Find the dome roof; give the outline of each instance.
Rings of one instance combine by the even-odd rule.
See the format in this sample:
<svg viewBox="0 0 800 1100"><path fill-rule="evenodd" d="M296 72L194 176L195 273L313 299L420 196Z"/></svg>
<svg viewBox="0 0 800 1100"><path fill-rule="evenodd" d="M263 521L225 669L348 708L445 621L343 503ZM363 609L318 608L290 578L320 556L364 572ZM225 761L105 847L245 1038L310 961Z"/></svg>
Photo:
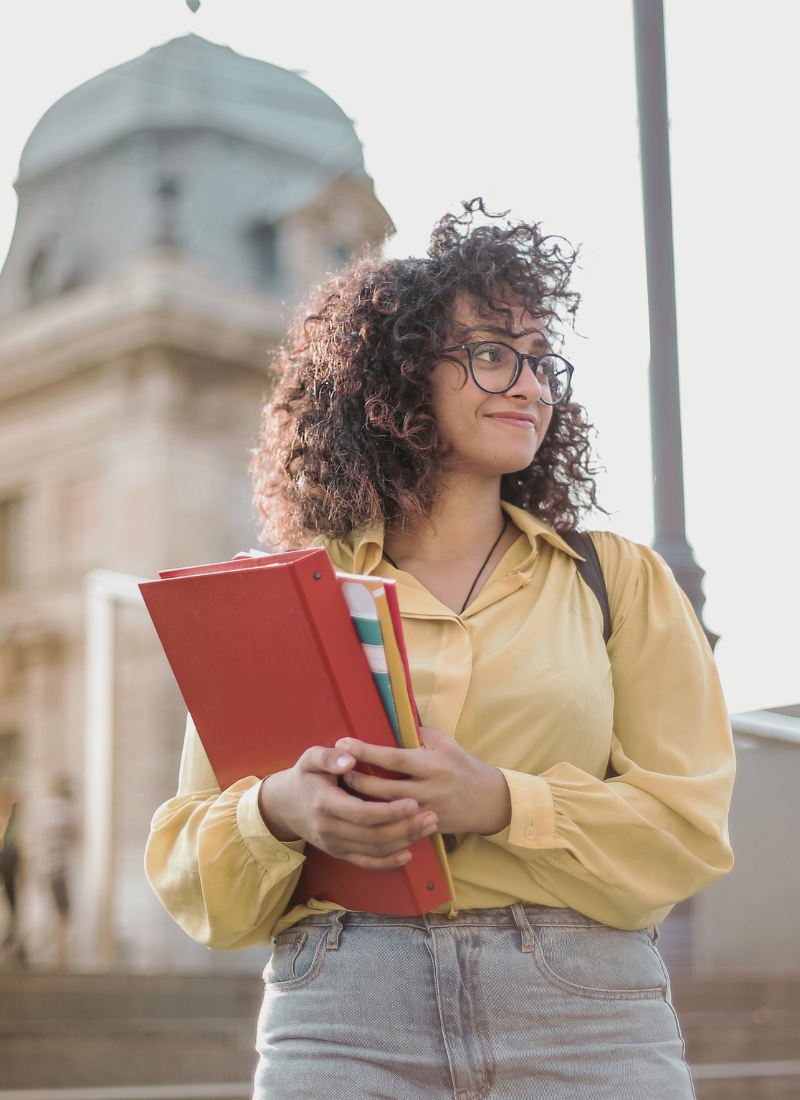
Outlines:
<svg viewBox="0 0 800 1100"><path fill-rule="evenodd" d="M46 112L33 131L21 156L19 182L23 182L140 131L205 128L237 136L312 162L333 174L364 174L361 146L350 120L327 94L294 72L237 54L232 50L191 34L171 41L94 78L66 94Z"/></svg>

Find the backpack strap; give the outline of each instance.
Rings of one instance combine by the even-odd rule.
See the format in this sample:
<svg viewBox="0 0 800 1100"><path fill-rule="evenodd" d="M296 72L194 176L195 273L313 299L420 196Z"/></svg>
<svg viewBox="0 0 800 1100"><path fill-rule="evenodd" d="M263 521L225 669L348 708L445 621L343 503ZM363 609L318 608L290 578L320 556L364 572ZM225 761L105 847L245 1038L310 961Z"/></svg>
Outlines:
<svg viewBox="0 0 800 1100"><path fill-rule="evenodd" d="M603 638L607 645L612 633L611 615L606 586L601 564L593 541L588 533L573 530L558 532L560 536L574 551L586 559L574 561L579 574L598 600L603 616Z"/></svg>

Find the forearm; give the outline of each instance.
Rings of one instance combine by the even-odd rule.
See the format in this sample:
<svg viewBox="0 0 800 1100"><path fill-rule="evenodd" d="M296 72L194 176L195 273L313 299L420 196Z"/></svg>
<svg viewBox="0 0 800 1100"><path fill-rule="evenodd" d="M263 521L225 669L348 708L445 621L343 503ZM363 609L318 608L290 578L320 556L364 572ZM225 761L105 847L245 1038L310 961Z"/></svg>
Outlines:
<svg viewBox="0 0 800 1100"><path fill-rule="evenodd" d="M635 775L638 784L651 783L661 797L623 778L605 782L568 764L559 764L537 777L514 772L507 773L512 796L512 817L509 827L484 839L523 860L534 882L562 901L604 922L623 927L641 927L653 910L666 910L678 900L690 896L724 874L732 865L725 829L725 816L717 776L685 778Z"/></svg>
<svg viewBox="0 0 800 1100"><path fill-rule="evenodd" d="M256 795L259 780L251 776L223 792L208 791L179 796L164 804L154 816L145 857L146 872L156 894L179 925L196 941L220 951L256 943L268 943L273 926L282 914L294 889L304 857L298 849L301 845L286 846L271 835L259 817Z"/></svg>

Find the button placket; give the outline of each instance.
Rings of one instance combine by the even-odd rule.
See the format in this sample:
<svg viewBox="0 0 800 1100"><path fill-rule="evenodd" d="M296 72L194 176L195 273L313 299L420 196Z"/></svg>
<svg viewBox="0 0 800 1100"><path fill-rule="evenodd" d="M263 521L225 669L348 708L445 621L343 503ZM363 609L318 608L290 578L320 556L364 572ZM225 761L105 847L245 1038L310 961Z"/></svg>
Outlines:
<svg viewBox="0 0 800 1100"><path fill-rule="evenodd" d="M426 713L426 726L454 738L455 731L459 722L469 687L472 670L472 641L466 626L457 618L447 619L447 631L441 656L436 668L433 689Z"/></svg>

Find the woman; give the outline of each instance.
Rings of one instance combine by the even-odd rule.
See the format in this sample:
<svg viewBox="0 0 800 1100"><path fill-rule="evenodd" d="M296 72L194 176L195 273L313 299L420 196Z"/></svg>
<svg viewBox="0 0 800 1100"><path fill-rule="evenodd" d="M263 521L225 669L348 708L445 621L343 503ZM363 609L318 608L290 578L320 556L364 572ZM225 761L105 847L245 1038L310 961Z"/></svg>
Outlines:
<svg viewBox="0 0 800 1100"><path fill-rule="evenodd" d="M734 762L727 715L707 641L667 567L653 551L606 533L592 535L607 584L614 633L605 647L599 603L575 569L576 554L561 536L595 500L585 419L570 395L571 366L553 354L558 327L578 305L568 283L575 256L530 225L474 221L478 200L437 225L425 260L365 259L324 286L287 347L255 462L257 496L274 546L322 541L338 568L396 580L417 700L425 727L421 750L390 750L347 738L333 749L311 748L292 768L261 781L252 776L221 793L190 723L177 796L156 813L148 849L148 874L165 905L191 936L219 950L275 941L258 1035L257 1098L352 1096L410 1100L687 1098L694 1095L653 929L675 904L726 872L731 864L725 822ZM436 830L456 837L450 861L457 896L427 918L400 918L344 912L323 899L291 905L306 842L367 868L397 867L409 859L408 844ZM384 780L353 771L358 760L406 773L408 779Z"/></svg>

